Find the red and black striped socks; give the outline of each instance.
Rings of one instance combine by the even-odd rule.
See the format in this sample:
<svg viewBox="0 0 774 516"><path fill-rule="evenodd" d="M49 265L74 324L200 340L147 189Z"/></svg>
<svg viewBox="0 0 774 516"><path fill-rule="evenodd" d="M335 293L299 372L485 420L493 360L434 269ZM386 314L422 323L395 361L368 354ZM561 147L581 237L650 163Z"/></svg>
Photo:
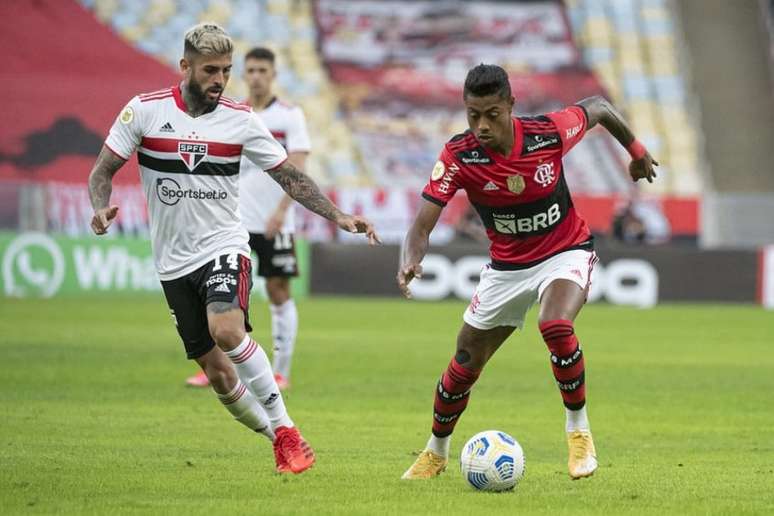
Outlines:
<svg viewBox="0 0 774 516"><path fill-rule="evenodd" d="M573 322L569 320L552 320L540 324L539 328L550 353L551 366L566 409L577 411L585 406L585 378L583 354L574 332Z"/></svg>
<svg viewBox="0 0 774 516"><path fill-rule="evenodd" d="M435 395L432 432L435 437L443 438L451 435L460 416L467 406L471 388L480 375L480 370L472 370L465 367L458 362L454 356L438 383Z"/></svg>

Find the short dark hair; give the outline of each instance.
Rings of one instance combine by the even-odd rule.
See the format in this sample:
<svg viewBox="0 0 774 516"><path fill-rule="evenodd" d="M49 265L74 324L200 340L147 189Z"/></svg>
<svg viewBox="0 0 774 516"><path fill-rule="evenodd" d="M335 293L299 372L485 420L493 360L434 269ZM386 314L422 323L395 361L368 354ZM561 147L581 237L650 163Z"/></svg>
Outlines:
<svg viewBox="0 0 774 516"><path fill-rule="evenodd" d="M250 50L245 56L245 61L249 59L268 60L273 66L275 63L275 55L273 51L265 47L255 47Z"/></svg>
<svg viewBox="0 0 774 516"><path fill-rule="evenodd" d="M465 81L463 93L463 99L470 95L480 97L492 95L496 94L505 99L510 99L512 95L508 76L505 70L501 66L486 64L482 63L469 70Z"/></svg>

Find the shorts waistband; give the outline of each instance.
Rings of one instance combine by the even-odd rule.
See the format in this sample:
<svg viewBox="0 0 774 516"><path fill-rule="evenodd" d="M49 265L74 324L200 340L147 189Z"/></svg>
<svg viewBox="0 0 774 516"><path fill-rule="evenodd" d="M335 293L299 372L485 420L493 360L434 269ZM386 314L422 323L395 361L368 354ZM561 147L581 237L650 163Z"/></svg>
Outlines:
<svg viewBox="0 0 774 516"><path fill-rule="evenodd" d="M493 270L502 271L511 271L528 269L564 252L575 250L593 251L594 249L593 238L584 242L568 247L535 261L523 263L519 263L505 262L492 259L490 265Z"/></svg>

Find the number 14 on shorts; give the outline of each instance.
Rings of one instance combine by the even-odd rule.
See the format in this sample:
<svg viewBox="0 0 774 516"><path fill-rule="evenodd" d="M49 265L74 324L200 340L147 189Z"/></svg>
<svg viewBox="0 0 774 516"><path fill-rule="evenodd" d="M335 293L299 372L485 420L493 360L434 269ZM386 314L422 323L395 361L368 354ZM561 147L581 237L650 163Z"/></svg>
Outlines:
<svg viewBox="0 0 774 516"><path fill-rule="evenodd" d="M213 267L212 272L220 271L224 265L221 260L225 257L226 259L225 261L229 269L235 271L239 270L238 257L238 253L231 253L231 254L220 256L215 258Z"/></svg>

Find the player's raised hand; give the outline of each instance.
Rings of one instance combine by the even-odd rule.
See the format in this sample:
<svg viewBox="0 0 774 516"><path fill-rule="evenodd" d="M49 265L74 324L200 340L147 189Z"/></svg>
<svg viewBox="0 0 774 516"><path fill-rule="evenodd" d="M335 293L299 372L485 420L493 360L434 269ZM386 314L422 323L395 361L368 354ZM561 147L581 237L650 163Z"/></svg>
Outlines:
<svg viewBox="0 0 774 516"><path fill-rule="evenodd" d="M421 278L423 270L421 264L415 263L411 264L405 264L399 269L396 280L402 293L407 299L411 299L413 297L408 286L411 281L415 278Z"/></svg>
<svg viewBox="0 0 774 516"><path fill-rule="evenodd" d="M634 182L638 181L640 179L646 179L650 184L657 175L653 167L660 164L646 151L644 156L642 158L630 161L629 172Z"/></svg>
<svg viewBox="0 0 774 516"><path fill-rule="evenodd" d="M336 221L339 227L344 230L353 233L365 233L368 239L370 245L381 244L381 241L376 232L373 224L362 216L355 216L343 214Z"/></svg>
<svg viewBox="0 0 774 516"><path fill-rule="evenodd" d="M91 222L91 226L96 235L101 235L107 233L108 228L116 217L119 209L116 205L107 207L96 210Z"/></svg>

